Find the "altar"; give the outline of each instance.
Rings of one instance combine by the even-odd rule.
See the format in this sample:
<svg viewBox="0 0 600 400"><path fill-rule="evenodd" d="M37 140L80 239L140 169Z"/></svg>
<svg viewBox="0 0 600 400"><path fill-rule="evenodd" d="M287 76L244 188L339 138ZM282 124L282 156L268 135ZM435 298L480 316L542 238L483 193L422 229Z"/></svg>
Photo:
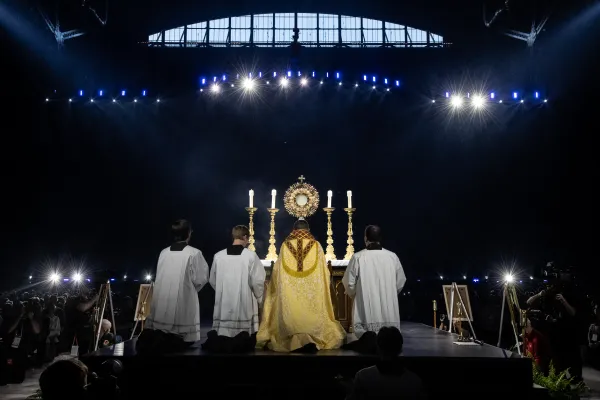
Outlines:
<svg viewBox="0 0 600 400"><path fill-rule="evenodd" d="M322 208L327 219L326 246L320 245L323 247L330 274L330 291L335 317L347 332L352 332L352 299L346 295L342 280L348 264L354 253L354 249L352 217L356 209L352 207L352 192L347 190L347 207L343 209L348 217L348 225L345 255L342 260L338 259L335 254L332 224L332 215L335 209L332 205L333 191L327 190L327 207ZM319 194L315 187L305 182L304 176L300 176L297 181L286 190L283 200L285 209L291 216L301 219L305 219L315 214L319 209ZM271 192L271 207L266 209L270 215L269 243L268 252L265 258L261 260L267 275L265 284L267 288L273 266L278 258L275 235L275 218L279 210L276 206L277 192L274 188ZM254 233L255 235L254 218L258 210L254 203L254 190L249 189L249 205L246 209L249 215L249 250L256 251Z"/></svg>
<svg viewBox="0 0 600 400"><path fill-rule="evenodd" d="M347 266L349 262L348 260L329 260L328 265L330 273L331 291L332 302L336 318L347 332L352 333L352 311L353 301L350 297L346 295L342 280ZM265 289L269 282L271 272L274 262L275 261L261 260L267 274L267 277L265 281Z"/></svg>

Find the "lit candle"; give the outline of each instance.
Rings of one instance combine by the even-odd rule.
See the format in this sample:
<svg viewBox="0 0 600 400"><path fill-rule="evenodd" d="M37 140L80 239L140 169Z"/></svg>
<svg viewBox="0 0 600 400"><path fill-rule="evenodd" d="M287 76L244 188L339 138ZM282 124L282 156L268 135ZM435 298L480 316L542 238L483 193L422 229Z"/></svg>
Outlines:
<svg viewBox="0 0 600 400"><path fill-rule="evenodd" d="M351 191L347 191L348 203L348 208L352 208L352 193Z"/></svg>
<svg viewBox="0 0 600 400"><path fill-rule="evenodd" d="M254 191L252 190L253 189L249 190L249 208L253 208L254 204L253 205Z"/></svg>
<svg viewBox="0 0 600 400"><path fill-rule="evenodd" d="M277 193L275 189L273 189L272 192L272 197L271 208L274 209L275 209L275 203L276 193Z"/></svg>
<svg viewBox="0 0 600 400"><path fill-rule="evenodd" d="M331 208L332 204L332 192L330 189L327 194L328 198L327 208Z"/></svg>

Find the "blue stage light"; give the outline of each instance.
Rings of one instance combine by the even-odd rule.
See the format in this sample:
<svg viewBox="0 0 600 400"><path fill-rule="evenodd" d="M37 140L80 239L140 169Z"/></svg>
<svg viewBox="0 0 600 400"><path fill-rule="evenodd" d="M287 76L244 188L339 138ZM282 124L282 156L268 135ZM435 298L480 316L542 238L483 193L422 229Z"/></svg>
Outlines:
<svg viewBox="0 0 600 400"><path fill-rule="evenodd" d="M288 71L287 74L288 77L291 77L291 73L292 75L291 71Z"/></svg>
<svg viewBox="0 0 600 400"><path fill-rule="evenodd" d="M326 78L329 78L329 74L328 71L326 74Z"/></svg>
<svg viewBox="0 0 600 400"><path fill-rule="evenodd" d="M124 90L121 91L121 96L125 96L126 95L126 91Z"/></svg>
<svg viewBox="0 0 600 400"><path fill-rule="evenodd" d="M490 98L493 99L495 99L495 93L493 92L490 93Z"/></svg>
<svg viewBox="0 0 600 400"><path fill-rule="evenodd" d="M222 81L226 81L227 79L226 75L223 75L222 77Z"/></svg>
<svg viewBox="0 0 600 400"><path fill-rule="evenodd" d="M518 93L517 92L513 92L513 99L517 99L518 97Z"/></svg>
<svg viewBox="0 0 600 400"><path fill-rule="evenodd" d="M473 278L473 282L476 283L480 282L479 281L479 279L477 278Z"/></svg>
<svg viewBox="0 0 600 400"><path fill-rule="evenodd" d="M312 77L314 78L316 74L315 75L315 71L312 72Z"/></svg>
<svg viewBox="0 0 600 400"><path fill-rule="evenodd" d="M536 91L535 94L535 98L538 99L539 99L539 92Z"/></svg>
<svg viewBox="0 0 600 400"><path fill-rule="evenodd" d="M103 90L99 90L99 96L103 96Z"/></svg>
<svg viewBox="0 0 600 400"><path fill-rule="evenodd" d="M273 72L273 77L277 77L277 72Z"/></svg>
<svg viewBox="0 0 600 400"><path fill-rule="evenodd" d="M367 81L367 75L363 75L363 80L366 81Z"/></svg>
<svg viewBox="0 0 600 400"><path fill-rule="evenodd" d="M299 78L301 75L301 71L298 71L297 73Z"/></svg>
<svg viewBox="0 0 600 400"><path fill-rule="evenodd" d="M372 78L373 82L376 82L376 78L374 75Z"/></svg>
<svg viewBox="0 0 600 400"><path fill-rule="evenodd" d="M388 82L388 79L386 78L385 77L384 82L387 86Z"/></svg>
<svg viewBox="0 0 600 400"><path fill-rule="evenodd" d="M216 82L217 81L217 77L215 75L213 78L213 82Z"/></svg>
<svg viewBox="0 0 600 400"><path fill-rule="evenodd" d="M400 85L400 84L399 80L396 80L396 86L399 87Z"/></svg>
<svg viewBox="0 0 600 400"><path fill-rule="evenodd" d="M239 79L239 74L237 74L236 77L236 79L240 80Z"/></svg>
<svg viewBox="0 0 600 400"><path fill-rule="evenodd" d="M113 282L115 281L115 278L110 278L110 281Z"/></svg>
<svg viewBox="0 0 600 400"><path fill-rule="evenodd" d="M84 93L83 90L80 90L79 92L79 96L83 96Z"/></svg>
<svg viewBox="0 0 600 400"><path fill-rule="evenodd" d="M142 96L146 96L147 92L148 91L144 90L142 92Z"/></svg>
<svg viewBox="0 0 600 400"><path fill-rule="evenodd" d="M447 98L451 97L449 95L449 92L445 92L445 97Z"/></svg>
<svg viewBox="0 0 600 400"><path fill-rule="evenodd" d="M340 74L338 71L336 74L336 78L339 79L340 79Z"/></svg>
<svg viewBox="0 0 600 400"><path fill-rule="evenodd" d="M206 84L206 79L204 78L201 79L201 84L204 85Z"/></svg>
<svg viewBox="0 0 600 400"><path fill-rule="evenodd" d="M259 72L259 78L262 78L262 72Z"/></svg>

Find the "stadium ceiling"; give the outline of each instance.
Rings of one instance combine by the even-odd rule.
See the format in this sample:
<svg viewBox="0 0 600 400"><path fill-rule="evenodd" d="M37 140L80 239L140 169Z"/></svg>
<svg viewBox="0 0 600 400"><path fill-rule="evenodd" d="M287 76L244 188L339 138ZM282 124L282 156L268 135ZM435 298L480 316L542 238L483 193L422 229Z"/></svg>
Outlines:
<svg viewBox="0 0 600 400"><path fill-rule="evenodd" d="M145 43L150 47L179 47L192 48L215 47L289 47L294 40L294 34L298 32L298 44L307 47L343 47L354 48L377 47L406 48L446 47L441 35L390 22L366 18L333 14L311 13L269 13L248 15L216 19L182 26L152 34Z"/></svg>

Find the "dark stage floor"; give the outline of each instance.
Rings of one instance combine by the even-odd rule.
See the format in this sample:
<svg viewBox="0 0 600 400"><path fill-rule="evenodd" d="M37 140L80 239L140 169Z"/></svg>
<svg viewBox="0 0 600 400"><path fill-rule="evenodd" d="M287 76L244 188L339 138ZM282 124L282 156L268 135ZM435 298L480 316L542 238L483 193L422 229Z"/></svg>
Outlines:
<svg viewBox="0 0 600 400"><path fill-rule="evenodd" d="M83 361L94 371L103 360L114 358L122 360L124 367L120 384L131 399L134 392L141 397L143 391L147 396L162 387L168 387L171 392L185 393L194 389L200 382L204 382L202 392L213 389L215 394L233 390L242 390L263 398L275 389L281 390L278 395L301 397L315 390L325 390L328 397L344 396L339 377L351 379L359 369L376 364L376 358L342 350L321 351L315 355L278 353L263 351L240 355L217 355L204 353L198 343L186 351L161 357L136 356L135 339L82 357ZM453 393L469 398L492 394L515 395L519 397L532 389L531 361L491 345L455 345L456 336L421 324L402 322L402 331L404 338L404 359L408 368L421 376L431 396Z"/></svg>

